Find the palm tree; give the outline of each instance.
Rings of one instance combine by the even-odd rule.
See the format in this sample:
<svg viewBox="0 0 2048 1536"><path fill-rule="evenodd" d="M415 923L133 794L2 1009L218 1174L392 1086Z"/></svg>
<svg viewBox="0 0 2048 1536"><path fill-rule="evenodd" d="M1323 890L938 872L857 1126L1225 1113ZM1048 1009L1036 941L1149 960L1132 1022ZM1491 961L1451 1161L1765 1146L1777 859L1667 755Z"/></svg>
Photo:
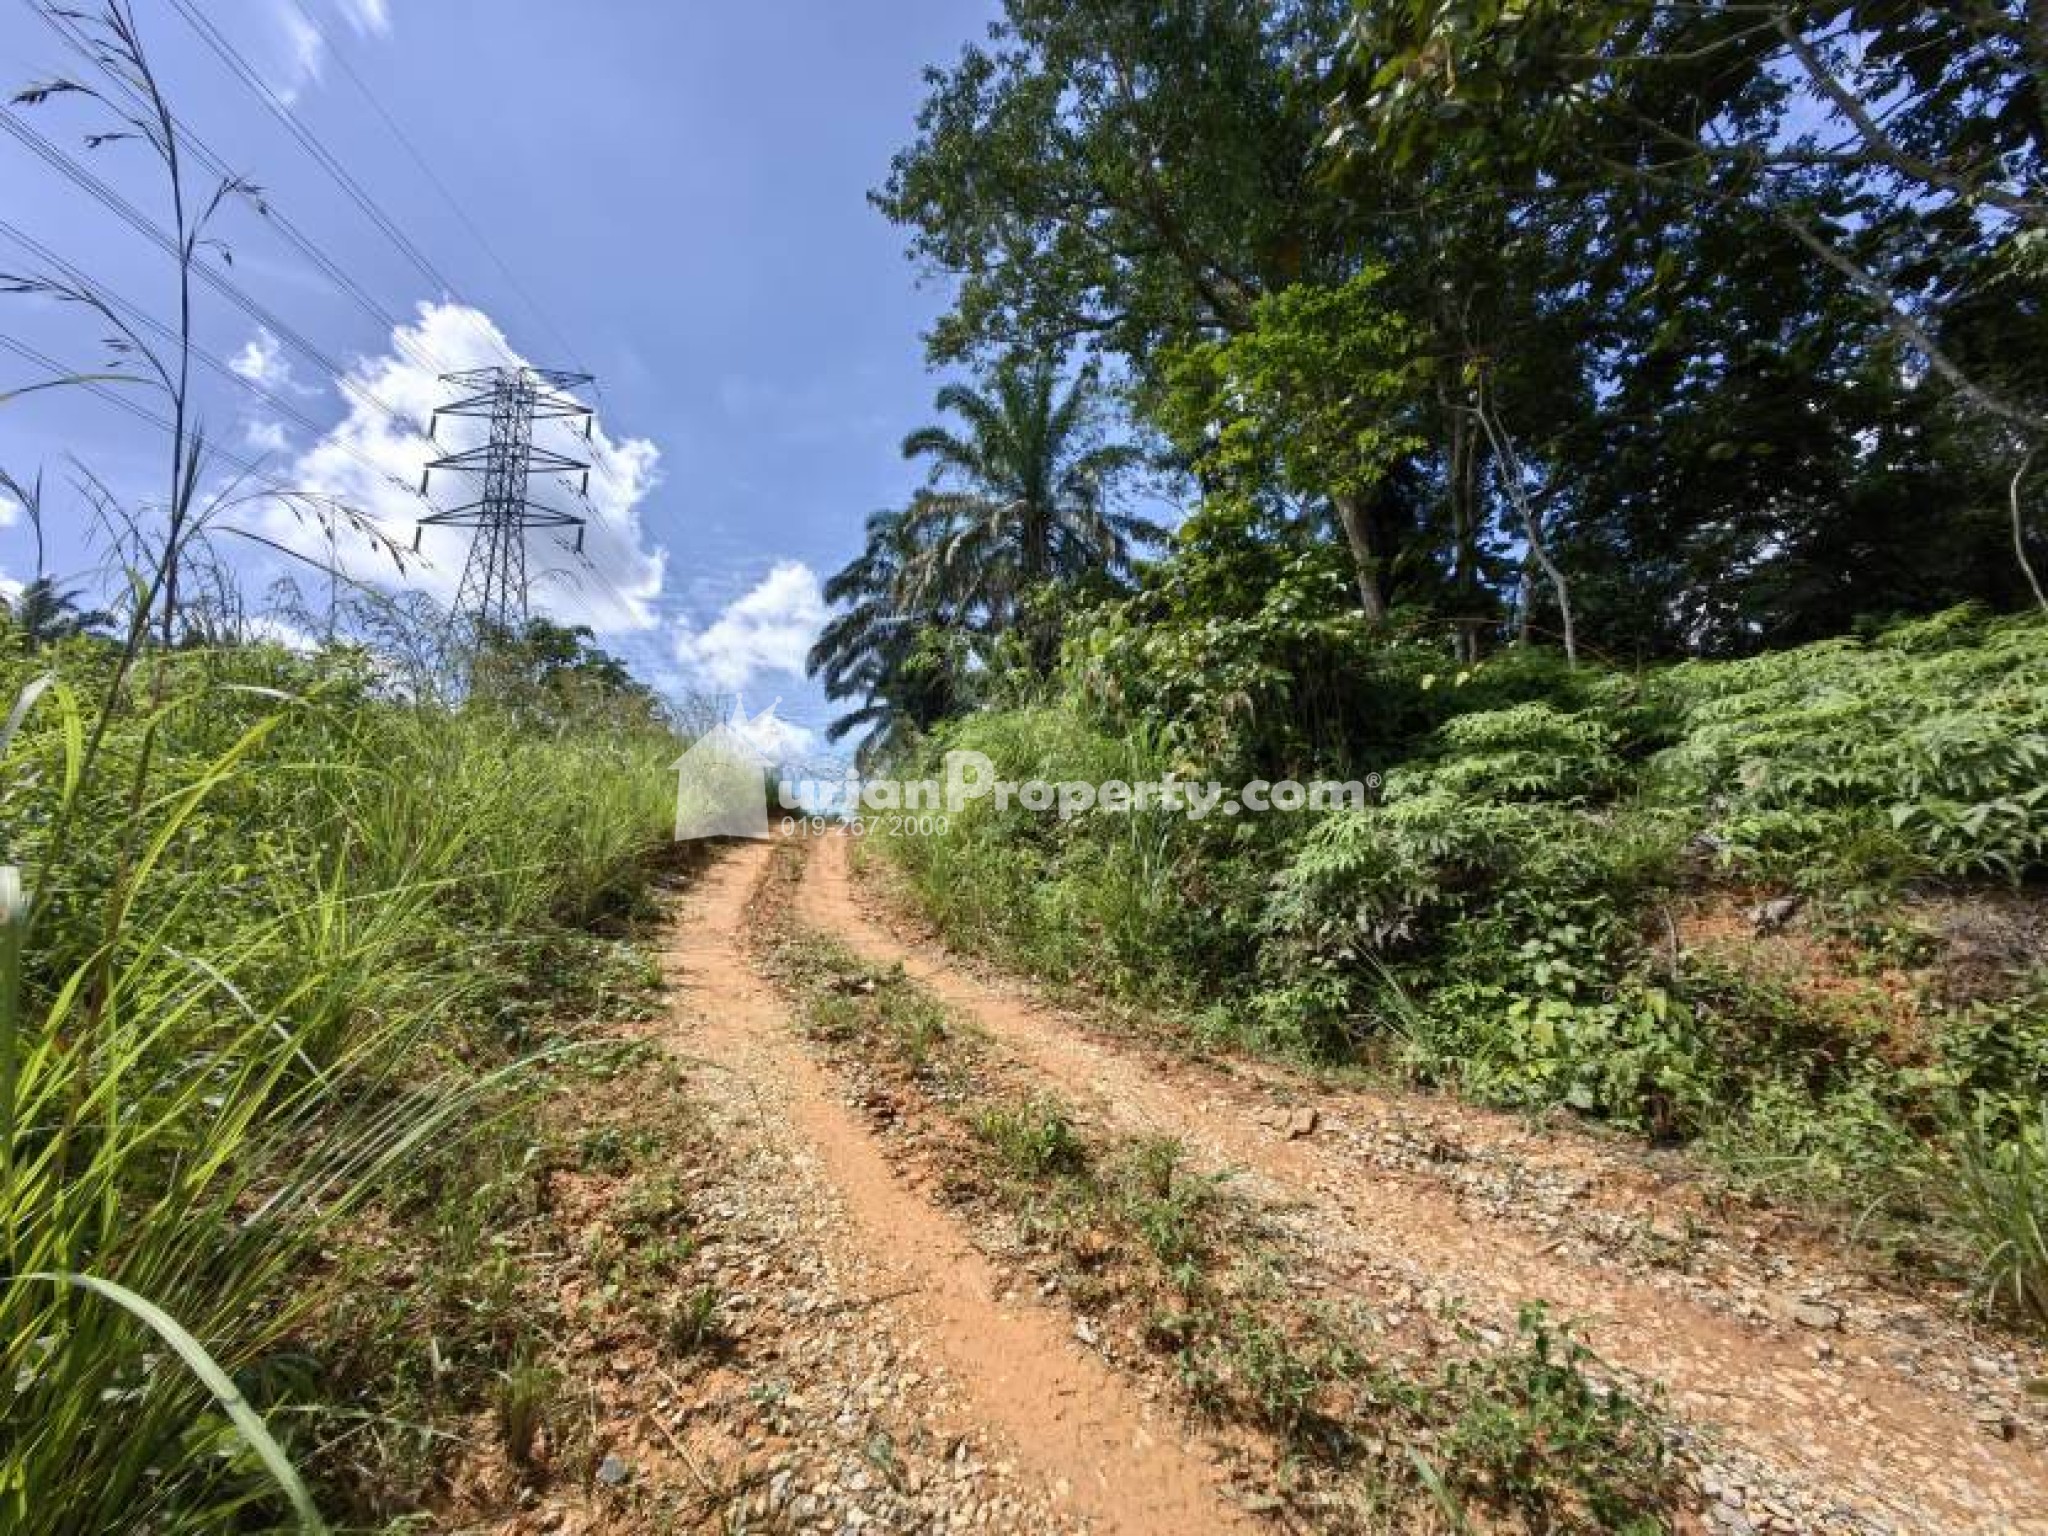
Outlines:
<svg viewBox="0 0 2048 1536"><path fill-rule="evenodd" d="M1024 627L1026 601L1038 590L1095 575L1126 576L1133 542L1157 539L1161 530L1142 519L1112 510L1107 496L1113 478L1137 462L1137 450L1130 444L1103 441L1098 431L1097 392L1092 374L1084 372L1062 394L1056 360L1013 355L994 368L985 390L956 382L938 392L936 406L958 417L964 430L931 424L904 439L903 456L928 463L928 488L918 499L912 539L919 550L908 571L914 597L928 594L950 603L998 633ZM1058 640L1050 622L1031 623L1030 651L1042 670Z"/></svg>
<svg viewBox="0 0 2048 1536"><path fill-rule="evenodd" d="M40 576L26 585L12 599L0 598L0 607L22 638L25 650L33 652L44 646L98 630L113 622L113 616L105 611L83 609L76 590L62 590L52 578Z"/></svg>
<svg viewBox="0 0 2048 1536"><path fill-rule="evenodd" d="M947 643L932 644L958 626L943 603L917 613L906 606L913 566L921 554L914 537L922 514L915 501L910 509L876 511L867 518L863 551L824 584L823 597L842 610L823 628L808 655L807 668L834 702L855 697L865 702L827 727L827 739L837 742L858 729L863 733L855 756L864 769L885 758L905 744L911 731L926 729L951 710L958 690Z"/></svg>
<svg viewBox="0 0 2048 1536"><path fill-rule="evenodd" d="M1020 631L1033 666L1044 672L1058 650L1057 621L1048 605L1032 599L1050 589L1129 574L1132 542L1161 537L1155 525L1112 509L1107 495L1115 476L1138 458L1130 445L1103 442L1097 430L1095 382L1086 372L1062 393L1055 362L1012 357L996 367L982 388L952 383L937 393L936 405L959 419L960 427L928 425L904 439L904 456L928 463L928 482L905 509L879 511L868 517L863 551L825 585L824 596L841 610L821 633L806 663L831 698L864 701L828 729L829 740L864 731L857 756L864 766L887 757L911 737L961 708L993 638Z"/></svg>

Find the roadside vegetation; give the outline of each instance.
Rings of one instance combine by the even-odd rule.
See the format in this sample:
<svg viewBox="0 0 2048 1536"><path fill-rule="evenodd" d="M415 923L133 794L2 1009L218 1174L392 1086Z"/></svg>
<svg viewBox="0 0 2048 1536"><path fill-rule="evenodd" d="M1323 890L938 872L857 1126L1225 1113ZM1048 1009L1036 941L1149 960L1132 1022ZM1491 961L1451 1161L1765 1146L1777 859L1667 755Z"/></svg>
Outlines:
<svg viewBox="0 0 2048 1536"><path fill-rule="evenodd" d="M389 697L366 651L296 656L272 647L144 653L125 668L113 642L78 638L24 657L16 631L0 622L0 678L13 711L4 745L5 973L0 978L0 1171L7 1217L0 1364L12 1384L0 1461L0 1522L19 1532L184 1528L347 1509L394 1515L430 1496L463 1414L517 1376L538 1340L499 1218L546 1184L535 1106L558 1074L590 1071L604 1020L641 1005L651 978L625 937L667 849L669 734L634 700L525 708L474 698L459 710Z"/></svg>
<svg viewBox="0 0 2048 1536"><path fill-rule="evenodd" d="M1450 673L1428 647L1388 648L1370 684L1409 732L1384 746L1377 801L1362 811L1193 820L1171 812L1055 818L971 801L942 836L896 838L887 847L927 910L955 941L1162 1012L1197 1039L1326 1065L1364 1064L1512 1107L1569 1110L1663 1140L1697 1140L1741 1185L1843 1220L1912 1261L1962 1266L2001 1311L2042 1321L2041 1105L2048 1090L2048 988L2039 947L2040 905L2025 887L2048 835L2038 762L2048 747L2048 635L2039 622L1956 614L1877 635L1744 661L1634 673L1562 669L1513 654ZM930 748L986 752L1001 776L1139 780L1205 772L1158 717L1093 706L1121 654L1080 642L1068 694L971 716L937 733ZM1149 699L1158 689L1126 674L1110 691Z"/></svg>
<svg viewBox="0 0 2048 1536"><path fill-rule="evenodd" d="M409 568L387 529L333 497L291 489L214 450L198 422L195 278L221 287L233 217L263 207L258 190L194 148L164 94L134 14L118 2L91 13L45 9L82 74L25 83L9 111L81 111L97 146L139 157L159 179L174 326L149 321L59 260L0 278L6 296L88 317L107 368L40 379L20 391L125 386L169 432L158 483L117 487L80 461L47 482L40 467L0 465L0 489L35 540L35 577L0 605L0 1374L0 1528L27 1533L245 1530L382 1524L454 1502L449 1478L481 1441L514 1462L590 1474L547 1386L560 1317L511 1243L545 1205L563 1141L548 1095L606 1069L608 1027L644 1008L654 978L632 935L670 853L672 728L657 700L580 631L542 621L466 624L417 594L394 597L352 583L335 550L345 541ZM290 577L252 604L226 551L241 542L289 553L247 520L260 504L319 534L328 558L297 568L326 595L316 606ZM96 529L115 593L101 609L45 569L46 531L62 518Z"/></svg>

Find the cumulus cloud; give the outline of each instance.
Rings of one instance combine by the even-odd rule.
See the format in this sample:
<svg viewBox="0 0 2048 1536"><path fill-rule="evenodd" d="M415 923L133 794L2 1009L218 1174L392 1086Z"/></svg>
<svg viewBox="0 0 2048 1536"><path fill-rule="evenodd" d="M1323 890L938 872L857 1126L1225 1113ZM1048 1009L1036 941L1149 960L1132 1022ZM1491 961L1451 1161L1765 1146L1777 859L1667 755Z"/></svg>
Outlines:
<svg viewBox="0 0 2048 1536"><path fill-rule="evenodd" d="M361 34L380 36L387 34L392 28L387 0L340 0L340 7L352 26Z"/></svg>
<svg viewBox="0 0 2048 1536"><path fill-rule="evenodd" d="M229 361L229 367L234 373L274 393L286 389L301 393L316 393L300 386L293 375L290 364L277 337L260 324L255 333Z"/></svg>
<svg viewBox="0 0 2048 1536"><path fill-rule="evenodd" d="M321 76L325 47L323 37L293 0L282 0L274 12L282 37L284 53L281 77L276 84L277 94L287 105L294 104L307 86L318 82Z"/></svg>
<svg viewBox="0 0 2048 1536"><path fill-rule="evenodd" d="M817 574L801 562L779 562L757 585L725 608L715 621L701 631L679 624L675 638L675 654L685 673L700 685L719 691L737 691L764 674L782 673L801 678L807 653L828 615Z"/></svg>
<svg viewBox="0 0 2048 1536"><path fill-rule="evenodd" d="M318 84L322 77L328 40L314 18L315 12L325 7L330 0L271 0L270 10L281 54L273 87L284 102L292 105L308 86ZM391 31L389 0L331 0L332 4L359 37L383 37Z"/></svg>
<svg viewBox="0 0 2048 1536"><path fill-rule="evenodd" d="M289 448L289 437L283 425L275 420L256 418L246 422L244 429L244 441L247 446L264 454L282 454Z"/></svg>
<svg viewBox="0 0 2048 1536"><path fill-rule="evenodd" d="M348 414L283 473L292 485L323 493L372 518L392 544L410 547L418 519L432 509L415 493L428 458L460 451L483 442L486 424L473 418L442 418L437 447L420 436L435 408L457 397L438 373L521 362L497 326L482 311L452 303L421 303L416 323L397 329L385 353L356 363L342 391ZM586 519L583 555L573 554L558 529L528 534L529 601L535 610L603 632L642 630L658 623L653 604L662 586L667 553L648 539L640 508L657 482L659 449L641 438L613 439L599 423L588 443L561 424L536 427L535 442L603 467L591 477L587 502L558 476L535 475L528 492L535 503ZM470 542L466 528L425 528L420 557L407 557L406 582L447 603L456 591ZM390 583L394 575L390 554L366 540L344 540L335 553L346 575ZM321 530L300 523L287 508L270 509L265 534L324 562L327 543ZM445 510L478 499L477 476L436 473L429 488L434 505Z"/></svg>
<svg viewBox="0 0 2048 1536"><path fill-rule="evenodd" d="M239 623L243 638L253 642L271 642L298 653L309 654L319 649L319 639L302 627L272 615L255 615L243 618Z"/></svg>
<svg viewBox="0 0 2048 1536"><path fill-rule="evenodd" d="M11 527L19 521L23 512L22 504L0 493L0 528Z"/></svg>
<svg viewBox="0 0 2048 1536"><path fill-rule="evenodd" d="M816 734L798 723L781 719L776 713L776 705L772 705L755 716L748 716L743 701L739 701L725 723L730 731L743 740L764 758L779 764L795 763L805 758L816 744Z"/></svg>

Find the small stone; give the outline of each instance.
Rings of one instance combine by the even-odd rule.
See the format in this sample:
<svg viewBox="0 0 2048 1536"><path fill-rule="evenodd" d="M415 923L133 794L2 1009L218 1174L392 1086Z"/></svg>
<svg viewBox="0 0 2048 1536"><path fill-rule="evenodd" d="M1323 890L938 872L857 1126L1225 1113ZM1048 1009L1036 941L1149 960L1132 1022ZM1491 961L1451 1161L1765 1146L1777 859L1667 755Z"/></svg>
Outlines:
<svg viewBox="0 0 2048 1536"><path fill-rule="evenodd" d="M622 1486L628 1481L631 1475L631 1470L627 1463L616 1455L608 1454L603 1458L596 1472L597 1481L604 1486L614 1488Z"/></svg>
<svg viewBox="0 0 2048 1536"><path fill-rule="evenodd" d="M1289 1139L1300 1139L1312 1135L1317 1129L1319 1122L1319 1113L1314 1107L1305 1107L1294 1110L1286 1119L1286 1133Z"/></svg>
<svg viewBox="0 0 2048 1536"><path fill-rule="evenodd" d="M1827 1304L1804 1300L1792 1302L1788 1310L1790 1318L1802 1327L1822 1331L1834 1330L1840 1326L1841 1316L1840 1310Z"/></svg>
<svg viewBox="0 0 2048 1536"><path fill-rule="evenodd" d="M1974 1409L1973 1418L1980 1427L1995 1438L2006 1440L2012 1439L2016 1432L2016 1426L2011 1418L2001 1409L1994 1406L1985 1406Z"/></svg>
<svg viewBox="0 0 2048 1536"><path fill-rule="evenodd" d="M1772 933L1784 928L1798 913L1804 901L1804 897L1794 894L1770 899L1749 909L1746 915L1759 935Z"/></svg>
<svg viewBox="0 0 2048 1536"><path fill-rule="evenodd" d="M1085 1318L1080 1318L1075 1321L1073 1330L1075 1338L1086 1346L1093 1347L1099 1343L1099 1333L1091 1321Z"/></svg>

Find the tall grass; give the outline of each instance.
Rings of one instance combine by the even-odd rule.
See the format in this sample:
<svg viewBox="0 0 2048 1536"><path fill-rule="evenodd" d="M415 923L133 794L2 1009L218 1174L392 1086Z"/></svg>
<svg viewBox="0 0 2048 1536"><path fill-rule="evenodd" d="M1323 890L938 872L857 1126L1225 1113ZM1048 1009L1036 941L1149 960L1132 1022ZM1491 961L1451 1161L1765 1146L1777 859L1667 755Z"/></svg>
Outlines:
<svg viewBox="0 0 2048 1536"><path fill-rule="evenodd" d="M18 701L0 749L0 1382L0 1528L19 1533L235 1529L282 1520L317 1529L314 1500L292 1465L321 1440L321 1404L288 1367L286 1347L322 1300L321 1253L422 1158L487 1122L540 1054L504 1019L558 936L631 906L667 840L669 739L648 725L620 735L473 708L453 713L380 698L369 671L343 654L310 661L272 650L147 655L97 719L80 700L107 696L115 657L84 642L37 661L0 656L0 700Z"/></svg>

